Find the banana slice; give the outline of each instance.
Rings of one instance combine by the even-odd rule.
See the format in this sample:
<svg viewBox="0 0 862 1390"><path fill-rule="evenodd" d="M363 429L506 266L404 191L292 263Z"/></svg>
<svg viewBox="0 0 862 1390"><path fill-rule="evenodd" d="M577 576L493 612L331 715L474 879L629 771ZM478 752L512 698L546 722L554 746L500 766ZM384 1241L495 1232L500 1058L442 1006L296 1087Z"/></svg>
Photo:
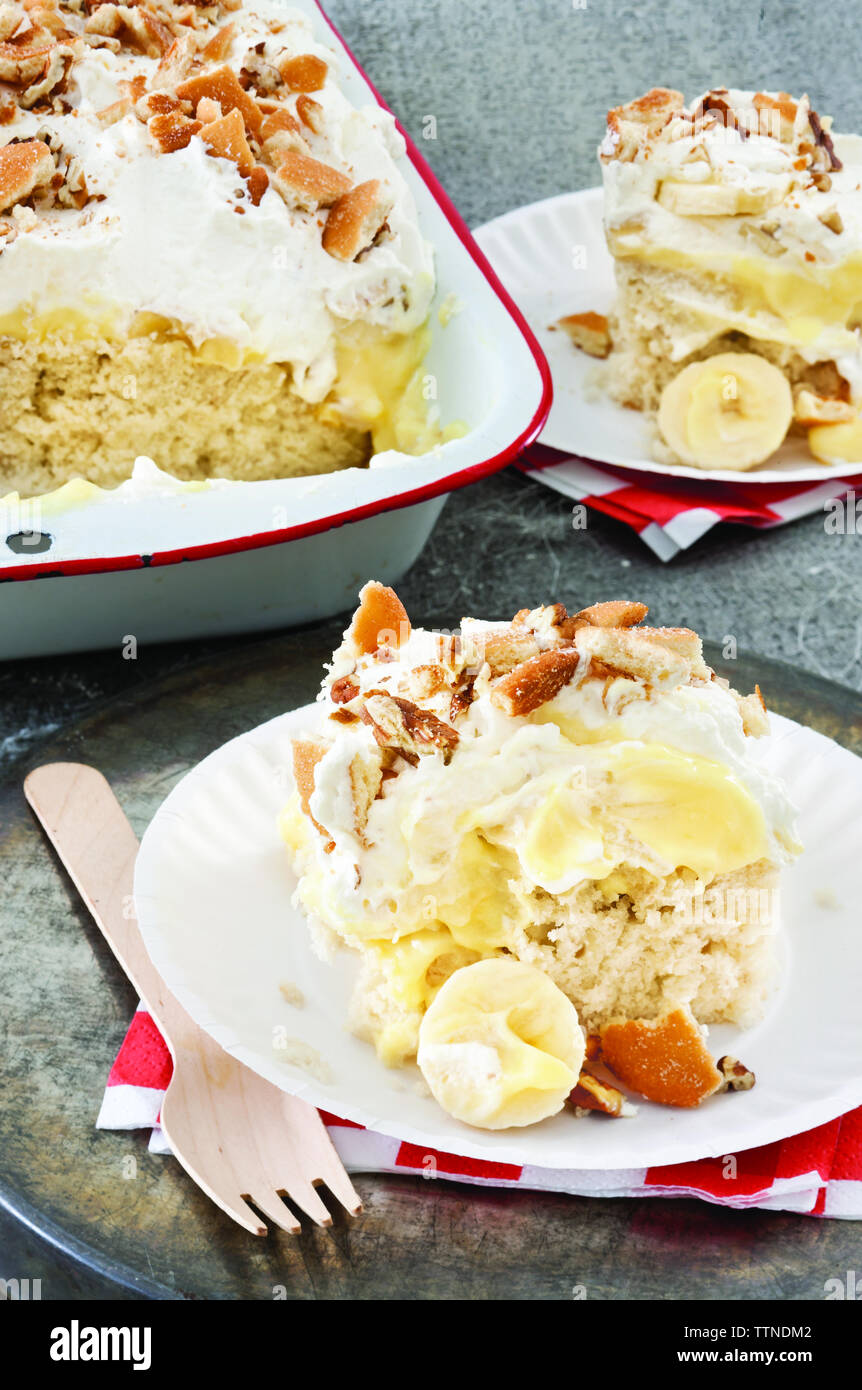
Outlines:
<svg viewBox="0 0 862 1390"><path fill-rule="evenodd" d="M760 213L782 201L789 187L789 183L768 189L749 190L727 184L666 180L661 183L657 197L659 204L669 211L681 216L729 216Z"/></svg>
<svg viewBox="0 0 862 1390"><path fill-rule="evenodd" d="M443 1109L461 1121L480 1128L493 1129L532 1124L558 1112L579 1078L585 1047L576 1009L564 994L543 972L510 958L497 957L459 968L444 984L424 1016L419 1033L418 1064L434 1096Z"/></svg>
<svg viewBox="0 0 862 1390"><path fill-rule="evenodd" d="M696 467L746 470L768 458L781 445L793 417L792 390L783 372L763 358L753 353L723 353L685 367L663 390L658 413L658 426L665 441L683 462Z"/></svg>
<svg viewBox="0 0 862 1390"><path fill-rule="evenodd" d="M856 419L851 422L819 425L809 430L808 441L812 454L819 460L825 463L862 463L862 420Z"/></svg>

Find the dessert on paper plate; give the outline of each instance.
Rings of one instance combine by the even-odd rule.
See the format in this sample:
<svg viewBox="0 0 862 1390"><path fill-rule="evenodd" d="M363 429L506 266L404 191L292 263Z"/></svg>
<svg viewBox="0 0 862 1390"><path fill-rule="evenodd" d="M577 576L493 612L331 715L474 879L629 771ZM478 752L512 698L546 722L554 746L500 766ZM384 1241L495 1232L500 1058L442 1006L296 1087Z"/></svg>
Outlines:
<svg viewBox="0 0 862 1390"><path fill-rule="evenodd" d="M434 279L432 251L419 230L414 200L396 165L404 146L390 115L374 104L356 110L341 90L336 52L316 39L304 15L273 0L223 0L189 6L165 0L131 6L89 0L0 0L0 454L0 492L45 493L79 474L104 487L118 484L142 453L180 479L286 477L366 464L373 451L422 452L442 437L423 397L421 372Z"/></svg>
<svg viewBox="0 0 862 1390"><path fill-rule="evenodd" d="M393 590L369 582L322 685L317 725L292 743L296 790L280 820L298 878L297 894L319 953L345 943L362 957L349 1022L389 1067L417 1061L435 1098L451 1115L484 1129L528 1124L560 1111L568 1097L579 1112L632 1113L624 1089L670 1104L693 1105L720 1088L745 1089L754 1079L734 1058L711 1059L702 1026L712 1022L749 1023L760 1015L773 979L778 871L797 852L791 807L781 784L757 764L751 745L769 729L760 693L741 697L705 664L699 637L688 629L645 627L642 603L601 602L570 616L560 603L518 612L510 623L464 619L457 635L414 628Z"/></svg>
<svg viewBox="0 0 862 1390"><path fill-rule="evenodd" d="M708 469L749 470L773 456L788 434L806 436L814 458L825 463L862 462L862 190L862 142L857 136L830 135L831 121L789 94L715 89L687 105L681 93L660 88L609 112L607 132L599 152L603 172L605 234L614 262L617 292L611 315L575 314L558 321L577 347L605 361L598 374L602 387L623 405L645 412L655 425L655 457L664 462Z"/></svg>

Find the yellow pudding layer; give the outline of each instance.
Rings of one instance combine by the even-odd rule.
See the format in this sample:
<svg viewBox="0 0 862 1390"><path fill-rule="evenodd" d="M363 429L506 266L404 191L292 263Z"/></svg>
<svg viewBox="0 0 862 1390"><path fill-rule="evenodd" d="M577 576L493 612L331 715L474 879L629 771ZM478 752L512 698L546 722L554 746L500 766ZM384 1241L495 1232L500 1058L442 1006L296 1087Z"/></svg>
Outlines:
<svg viewBox="0 0 862 1390"><path fill-rule="evenodd" d="M644 870L643 862L663 861L672 871L703 883L734 874L769 857L769 840L763 811L739 780L722 763L657 744L621 740L609 724L581 740L597 750L587 769L570 766L557 777L543 777L539 801L517 818L516 851L511 846L512 797L464 814L457 824L461 834L455 855L441 866L438 879L400 892L397 911L392 900L391 927L377 915L345 915L344 905L335 901L325 874L313 865L305 870L303 901L325 922L336 923L345 941L359 949L395 1007L366 1026L385 1064L398 1065L415 1045L416 1023L453 971L478 959L519 951L535 919L537 883L549 892L588 889L599 906L642 894L644 881L660 884L663 869ZM281 819L281 832L294 851L313 845L316 833L294 803ZM401 819L410 864L423 850L423 822L409 811ZM575 722L555 716L571 732Z"/></svg>
<svg viewBox="0 0 862 1390"><path fill-rule="evenodd" d="M738 297L739 315L727 318L741 328L745 316L759 312L771 314L783 324L787 342L804 346L812 344L827 330L854 328L862 312L862 253L855 253L836 265L812 263L804 270L798 265L791 270L782 265L783 257L771 258L729 254L717 265L715 258L696 252L649 245L618 230L609 232L609 243L616 259L697 276L707 287L711 282L718 293ZM724 309L716 306L715 312L724 318Z"/></svg>
<svg viewBox="0 0 862 1390"><path fill-rule="evenodd" d="M720 763L661 745L610 739L606 752L588 770L596 786L604 778L608 779L599 794L599 810L585 810L584 792L569 772L547 786L538 807L529 819L518 855L531 877L542 884L577 878L603 880L625 861L608 846L624 832L673 869L688 869L702 877L732 872L763 857L768 851L767 829L762 810L740 782ZM474 813L471 820L493 839L494 808L487 815Z"/></svg>
<svg viewBox="0 0 862 1390"><path fill-rule="evenodd" d="M690 869L703 877L730 873L765 856L768 851L767 827L762 809L742 785L721 763L657 745L633 744L617 749L610 763L611 780L610 809L638 839L671 865Z"/></svg>
<svg viewBox="0 0 862 1390"><path fill-rule="evenodd" d="M370 432L376 452L392 449L416 456L449 439L462 436L466 429L459 421L441 429L431 417L430 407L436 396L434 378L422 369L431 341L431 332L427 323L411 334L393 336L374 326L359 323L346 326L339 332L336 349L337 381L322 412L322 418L339 419L347 424Z"/></svg>

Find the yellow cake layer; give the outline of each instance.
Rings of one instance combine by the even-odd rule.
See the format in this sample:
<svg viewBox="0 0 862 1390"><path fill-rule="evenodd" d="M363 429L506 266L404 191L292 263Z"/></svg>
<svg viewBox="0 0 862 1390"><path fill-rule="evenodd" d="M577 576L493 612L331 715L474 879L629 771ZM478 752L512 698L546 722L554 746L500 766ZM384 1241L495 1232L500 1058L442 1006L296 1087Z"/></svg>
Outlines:
<svg viewBox="0 0 862 1390"><path fill-rule="evenodd" d="M372 453L391 448L419 455L447 436L430 421L422 364L431 338L427 326L407 335L392 335L367 325L346 325L337 345L338 378L332 392L320 406L304 402L291 388L291 369L226 339L209 339L195 346L179 324L152 314L137 314L129 333L119 337L109 315L66 309L36 316L23 311L0 319L0 496L15 491L26 497L52 491L78 475L101 487L113 487L128 477L135 459L143 454L181 480L215 477L248 480L306 475L365 465Z"/></svg>

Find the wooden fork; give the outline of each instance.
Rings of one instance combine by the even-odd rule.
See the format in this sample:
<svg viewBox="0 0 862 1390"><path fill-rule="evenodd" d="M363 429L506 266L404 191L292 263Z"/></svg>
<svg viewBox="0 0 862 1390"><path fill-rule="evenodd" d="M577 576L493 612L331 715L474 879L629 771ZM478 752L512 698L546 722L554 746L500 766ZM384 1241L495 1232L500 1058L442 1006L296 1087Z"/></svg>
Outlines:
<svg viewBox="0 0 862 1390"><path fill-rule="evenodd" d="M301 1231L301 1223L282 1199L282 1195L321 1226L330 1226L333 1220L315 1188L323 1182L350 1214L359 1215L361 1204L316 1109L277 1088L229 1055L195 1023L165 985L148 956L133 909L133 868L139 845L133 831L105 777L91 766L58 762L34 769L24 781L25 795L117 959L159 1027L172 1055L175 1068L162 1105L161 1124L177 1159L202 1190L231 1217L254 1235L265 1235L268 1229L248 1203L252 1202L272 1223L293 1234Z"/></svg>

